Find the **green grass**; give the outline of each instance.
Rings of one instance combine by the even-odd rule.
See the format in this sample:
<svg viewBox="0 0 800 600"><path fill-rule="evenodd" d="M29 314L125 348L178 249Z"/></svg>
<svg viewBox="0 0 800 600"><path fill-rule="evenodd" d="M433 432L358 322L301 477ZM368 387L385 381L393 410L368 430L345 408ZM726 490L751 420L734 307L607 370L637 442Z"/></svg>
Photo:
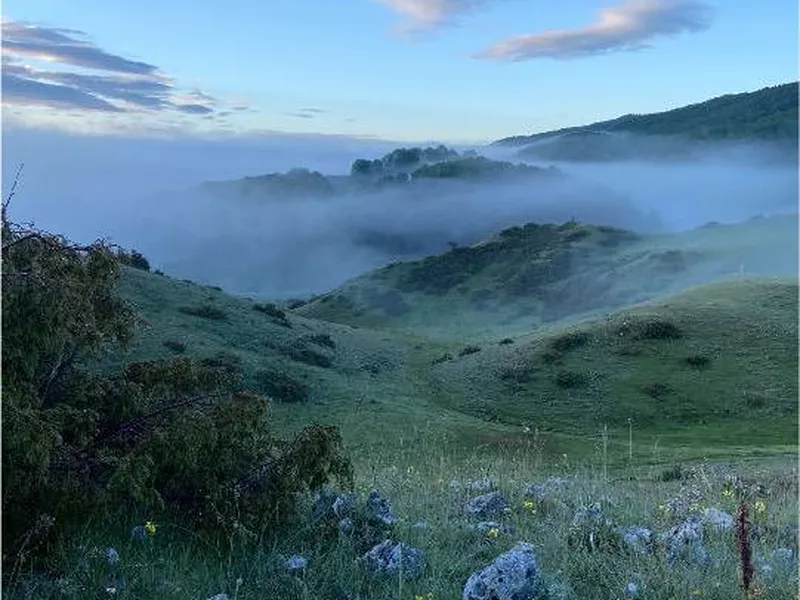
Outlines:
<svg viewBox="0 0 800 600"><path fill-rule="evenodd" d="M702 463L689 470L682 481L659 481L664 468L634 465L606 481L596 463L546 462L535 447L491 459L480 453L460 454L441 452L436 440L428 440L423 453L429 458L421 463L416 451L377 456L369 471L362 471L358 489L363 494L374 486L391 499L398 521L391 536L424 551L425 569L417 579L369 574L356 560L357 556L344 538L323 544L315 527L303 517L267 544L231 530L229 542L216 546L161 519L155 535L144 543L130 539L130 528L150 516L133 514L117 523L91 523L63 549L70 567L59 579L27 579L28 593L20 586L7 595L13 598L57 597L62 598L111 597L105 591L113 574L125 576L126 584L114 597L180 599L208 598L220 592L238 600L271 597L289 599L367 598L407 600L419 595L428 598L458 598L469 575L521 540L534 542L541 571L551 584L560 584L571 591L567 598L622 598L628 581L640 583L640 597L655 600L702 598L717 600L745 598L739 588L738 559L734 533L704 528L704 544L715 562L707 568L680 561L669 565L663 549L644 555L606 550L587 552L568 545L572 515L581 507L599 501L605 516L618 526L640 525L661 534L684 518L663 508L672 497L692 498L695 513L709 506L733 513L737 502L723 494L725 480L733 473L764 485L765 511L752 516L761 533L752 543L756 555L767 556L779 547L797 550L796 522L797 473L793 461L739 461L737 465ZM460 508L470 493L450 485L489 476L512 508L500 520L514 531L493 536L472 531ZM796 567L771 560L772 574L757 571L754 583L762 598L776 599L792 598L798 584ZM533 505L524 505L524 484L544 481L550 473L571 478L564 489ZM284 571L281 563L296 552L309 559L309 569L295 576ZM115 568L108 567L101 553L105 547L115 547L121 559Z"/></svg>
<svg viewBox="0 0 800 600"><path fill-rule="evenodd" d="M623 598L626 584L639 576L647 600L740 598L737 551L733 533L707 532L706 545L716 562L706 569L688 564L669 565L662 551L647 556L577 550L567 544L572 516L580 507L599 500L607 517L620 526L641 525L661 533L681 520L658 509L668 500L696 488L701 504L733 512L733 500L720 494L725 477L733 472L764 484L767 511L754 517L762 532L752 543L762 556L782 546L797 550L797 279L741 277L704 285L619 310L547 323L528 331L487 321L485 330L465 329L462 337L430 335L375 318L381 329L308 319L304 310L259 309L254 300L233 297L207 287L126 268L119 288L144 317L143 327L128 352L107 355L97 367L111 372L132 361L184 356L223 361L240 369L244 384L257 387L263 373L281 373L309 393L302 401L272 402L272 417L279 433L287 436L311 422L339 425L354 465L358 492L377 488L392 501L398 521L392 537L424 550L426 568L417 580L368 574L346 541L325 542L303 513L280 531L256 532L253 538L227 524L230 539L218 546L173 524L168 515L141 515L129 509L115 523L91 521L54 552L62 561L60 577L23 573L6 593L11 598L104 598L112 571L101 555L103 547L116 547L121 557L115 571L127 580L115 598L204 599L223 592L235 600L266 597L328 600L342 597L369 599L458 598L469 575L521 540L533 542L546 577L571 589L570 598ZM615 249L615 260L645 260L654 253L691 245L707 256L725 252L735 236L746 254L759 245L756 228L784 227L764 221L750 223L751 230L709 228L671 238L635 240ZM472 531L460 508L467 495L449 483L491 477L513 510L502 518L515 532L492 537ZM763 598L791 598L798 586L796 566L775 564L771 575L755 575ZM524 508L524 484L564 475L573 481L551 506ZM408 304L432 319L453 316L456 324L469 318L432 301L418 308L410 293ZM144 544L130 539L130 527L156 517L158 532ZM310 559L308 571L291 576L280 565L295 552ZM605 233L592 230L577 243L596 244ZM688 478L661 481L678 472L693 474ZM353 315L345 301L340 316ZM200 313L180 307L204 307Z"/></svg>

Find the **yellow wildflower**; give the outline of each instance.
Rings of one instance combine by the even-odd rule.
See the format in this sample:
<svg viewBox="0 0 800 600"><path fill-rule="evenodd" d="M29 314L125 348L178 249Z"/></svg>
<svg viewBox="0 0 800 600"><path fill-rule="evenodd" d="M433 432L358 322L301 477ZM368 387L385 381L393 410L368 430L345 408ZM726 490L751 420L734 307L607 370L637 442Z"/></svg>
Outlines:
<svg viewBox="0 0 800 600"><path fill-rule="evenodd" d="M723 497L732 497L734 494L733 488L731 486L727 485L723 488L722 493Z"/></svg>
<svg viewBox="0 0 800 600"><path fill-rule="evenodd" d="M761 514L765 512L766 510L766 504L764 500L762 499L757 499L754 503L754 508L755 512Z"/></svg>
<svg viewBox="0 0 800 600"><path fill-rule="evenodd" d="M536 506L534 501L532 500L526 499L523 503L524 508L529 511L531 512L535 512L536 510Z"/></svg>
<svg viewBox="0 0 800 600"><path fill-rule="evenodd" d="M155 535L157 527L156 524L151 521L147 521L144 526L144 528L148 535L152 536Z"/></svg>
<svg viewBox="0 0 800 600"><path fill-rule="evenodd" d="M487 531L487 536L493 538L497 538L499 535L499 529L495 527L493 527Z"/></svg>
<svg viewBox="0 0 800 600"><path fill-rule="evenodd" d="M691 595L695 597L699 597L703 595L703 591L699 589L694 589L693 591L692 589Z"/></svg>

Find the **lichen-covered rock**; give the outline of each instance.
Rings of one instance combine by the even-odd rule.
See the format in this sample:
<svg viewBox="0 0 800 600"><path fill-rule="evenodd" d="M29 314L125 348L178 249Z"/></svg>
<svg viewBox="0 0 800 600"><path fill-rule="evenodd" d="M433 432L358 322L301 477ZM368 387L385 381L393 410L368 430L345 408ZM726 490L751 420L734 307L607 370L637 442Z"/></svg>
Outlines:
<svg viewBox="0 0 800 600"><path fill-rule="evenodd" d="M646 528L638 526L632 526L621 530L623 543L627 547L635 552L642 553L647 553L652 550L655 539L652 531Z"/></svg>
<svg viewBox="0 0 800 600"><path fill-rule="evenodd" d="M390 574L397 574L402 567L403 575L408 577L418 575L423 569L423 554L421 550L410 546L404 543L385 540L368 551L363 557L367 566L378 572Z"/></svg>
<svg viewBox="0 0 800 600"><path fill-rule="evenodd" d="M492 564L472 574L466 582L462 596L462 600L530 600L535 597L539 581L538 561L533 547L530 543L521 542L508 551L498 556Z"/></svg>
<svg viewBox="0 0 800 600"><path fill-rule="evenodd" d="M297 554L290 557L284 564L284 566L287 570L292 571L302 570L307 568L308 562L306 558Z"/></svg>
<svg viewBox="0 0 800 600"><path fill-rule="evenodd" d="M391 510L391 503L389 499L382 497L380 493L376 490L372 490L369 494L366 503L366 511L369 517L382 522L386 525L392 525L395 521L395 517Z"/></svg>
<svg viewBox="0 0 800 600"><path fill-rule="evenodd" d="M507 504L500 492L495 491L471 499L466 502L464 506L465 512L474 517L482 519L487 519L500 514L507 508Z"/></svg>
<svg viewBox="0 0 800 600"><path fill-rule="evenodd" d="M702 513L701 518L703 522L713 524L719 531L729 531L733 528L734 520L733 516L721 510L711 507L713 508L706 508Z"/></svg>
<svg viewBox="0 0 800 600"><path fill-rule="evenodd" d="M697 516L691 516L682 523L672 528L660 537L666 549L668 558L671 563L679 558L695 564L704 565L710 563L710 557L703 543L702 522Z"/></svg>

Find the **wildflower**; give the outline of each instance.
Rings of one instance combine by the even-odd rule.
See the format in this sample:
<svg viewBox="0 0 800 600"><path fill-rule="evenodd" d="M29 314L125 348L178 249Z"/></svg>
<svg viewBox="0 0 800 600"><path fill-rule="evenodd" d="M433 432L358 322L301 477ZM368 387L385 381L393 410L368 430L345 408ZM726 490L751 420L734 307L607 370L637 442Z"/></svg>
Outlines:
<svg viewBox="0 0 800 600"><path fill-rule="evenodd" d="M530 512L535 513L536 511L536 506L534 501L529 499L523 502L523 505L526 510Z"/></svg>
<svg viewBox="0 0 800 600"><path fill-rule="evenodd" d="M487 536L493 538L497 538L499 535L499 529L496 527L491 527L487 532Z"/></svg>
<svg viewBox="0 0 800 600"><path fill-rule="evenodd" d="M765 501L761 499L757 499L754 503L754 508L755 512L759 514L763 514L766 510L766 505Z"/></svg>
<svg viewBox="0 0 800 600"><path fill-rule="evenodd" d="M144 529L146 533L150 536L151 536L155 535L157 527L156 524L151 521L147 521L144 526Z"/></svg>
<svg viewBox="0 0 800 600"><path fill-rule="evenodd" d="M733 487L729 484L727 484L723 487L722 494L723 496L728 498L733 497L734 493Z"/></svg>
<svg viewBox="0 0 800 600"><path fill-rule="evenodd" d="M703 591L699 589L694 589L693 591L692 589L691 595L695 597L699 597L703 595Z"/></svg>

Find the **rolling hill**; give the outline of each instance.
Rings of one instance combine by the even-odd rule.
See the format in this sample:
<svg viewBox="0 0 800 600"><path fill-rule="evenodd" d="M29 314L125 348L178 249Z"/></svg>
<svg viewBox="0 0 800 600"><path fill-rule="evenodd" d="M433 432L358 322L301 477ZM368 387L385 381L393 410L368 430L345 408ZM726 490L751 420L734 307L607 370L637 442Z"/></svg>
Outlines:
<svg viewBox="0 0 800 600"><path fill-rule="evenodd" d="M521 148L519 156L530 159L562 161L677 160L682 160L737 147L744 143L760 151L770 161L796 161L798 141L798 86L797 82L765 88L754 92L727 95L664 112L641 115L630 114L611 120L535 134L509 137L493 142L494 147Z"/></svg>
<svg viewBox="0 0 800 600"><path fill-rule="evenodd" d="M565 226L515 228L473 248L429 260L435 271L415 280L413 275L422 263L399 264L352 282L352 290L371 282L410 281L420 288L403 293L421 330L400 330L415 321L387 319L385 307L360 316L325 298L291 309L230 296L219 290L126 267L119 289L146 321L129 352L106 357L100 367L112 370L130 361L158 359L181 354L230 368L241 376L242 385L271 396L277 430L292 433L311 421L339 424L348 446L359 461L400 446L428 452L432 444L453 449L501 449L526 442L522 425L536 426L546 438L546 453L591 454L598 429L604 423L614 432L624 431L628 417L637 422L638 435L660 437L665 457L786 452L796 441L797 341L797 281L793 278L735 278L632 305L645 277L656 269L702 273L733 238L739 239L741 253L756 246L768 227L773 233L793 223L764 220L741 225L710 227L686 234L696 248L679 253L674 248L688 248L687 240L652 240L621 231L570 223ZM453 306L475 301L471 294L456 290L460 286L487 285L532 245L541 246L530 263L530 278L550 278L541 296L517 295L512 285L502 290L505 302L540 310L534 321L516 318L513 327L504 327L494 315L483 320L480 342L462 324L482 311L459 317ZM546 254L555 266L588 254L620 282L614 289L581 287L582 293L571 292L567 280L577 285L588 271L536 270ZM626 308L578 319L577 309L595 307L597 298L615 299ZM454 262L469 256L479 265L464 278ZM452 321L448 327L430 328L435 319ZM458 274L459 282L448 280L441 268ZM654 286L650 295L663 293L666 286ZM346 298L346 287L330 295ZM442 295L437 286L453 286Z"/></svg>
<svg viewBox="0 0 800 600"><path fill-rule="evenodd" d="M523 330L593 312L614 309L711 280L743 274L776 275L797 273L797 216L778 216L734 225L711 224L691 231L672 235L644 236L615 228L591 226L570 222L560 225L528 225L508 229L473 246L453 247L449 252L416 261L392 264L355 279L297 309L297 313L308 317L372 327L410 328L445 338L476 337Z"/></svg>

